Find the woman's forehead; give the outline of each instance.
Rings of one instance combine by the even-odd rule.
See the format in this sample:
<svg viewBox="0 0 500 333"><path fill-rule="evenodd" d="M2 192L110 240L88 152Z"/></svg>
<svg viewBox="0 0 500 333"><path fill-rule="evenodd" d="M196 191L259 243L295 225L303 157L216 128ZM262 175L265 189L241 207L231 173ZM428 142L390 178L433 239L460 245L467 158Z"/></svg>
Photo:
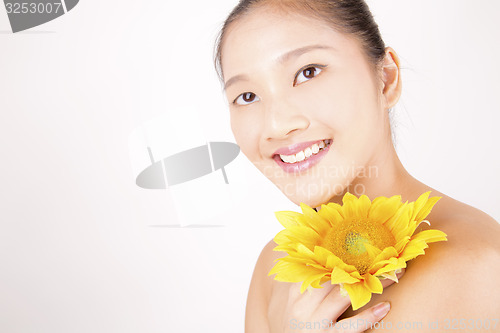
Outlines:
<svg viewBox="0 0 500 333"><path fill-rule="evenodd" d="M226 78L238 71L246 69L251 70L253 66L271 65L282 62L286 55L294 51L314 46L340 51L346 54L357 52L359 47L355 40L348 35L337 31L325 22L319 19L291 13L268 12L261 10L250 13L240 18L229 26L222 44L221 56L223 71Z"/></svg>

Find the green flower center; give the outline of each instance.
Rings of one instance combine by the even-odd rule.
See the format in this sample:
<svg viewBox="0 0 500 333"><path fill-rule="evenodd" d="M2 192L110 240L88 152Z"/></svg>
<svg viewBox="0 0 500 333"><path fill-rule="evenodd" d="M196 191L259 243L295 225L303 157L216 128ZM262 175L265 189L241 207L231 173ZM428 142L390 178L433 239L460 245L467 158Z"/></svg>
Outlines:
<svg viewBox="0 0 500 333"><path fill-rule="evenodd" d="M394 246L396 242L394 237L390 230L384 225L375 221L372 221L366 218L362 219L356 218L348 218L337 224L331 228L322 242L321 246L329 250L347 264L355 266L358 271L361 275L365 273L373 263L366 249L365 244L369 244L381 250L387 247Z"/></svg>

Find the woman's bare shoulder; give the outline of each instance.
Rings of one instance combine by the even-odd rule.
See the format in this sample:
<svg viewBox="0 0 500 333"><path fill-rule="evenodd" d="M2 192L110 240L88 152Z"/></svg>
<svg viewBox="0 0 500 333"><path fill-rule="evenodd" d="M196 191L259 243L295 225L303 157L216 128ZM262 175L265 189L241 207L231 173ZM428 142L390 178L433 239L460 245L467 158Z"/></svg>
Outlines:
<svg viewBox="0 0 500 333"><path fill-rule="evenodd" d="M479 209L447 196L444 196L436 205L428 218L431 222L431 227L435 227L447 233L451 239L452 246L459 246L464 243L470 245L470 249L484 250L486 248L493 250L500 250L500 224L489 215Z"/></svg>
<svg viewBox="0 0 500 333"><path fill-rule="evenodd" d="M270 240L264 247L261 252L256 263L252 279L252 283L254 280L259 288L254 291L257 291L265 297L267 302L272 290L272 285L274 280L272 276L268 276L269 271L271 270L275 263L276 259L280 258L286 255L284 252L278 251L272 251L277 245L274 240Z"/></svg>
<svg viewBox="0 0 500 333"><path fill-rule="evenodd" d="M500 297L500 291L497 287L497 277L500 273L500 225L491 217L478 209L450 198L445 198L427 218L431 223L430 227L424 225L422 229L439 229L447 234L448 242L429 243L429 248L425 250L426 254L409 262L405 275L397 285L392 286L381 295L374 296L374 301L389 300L392 305L390 313L384 320L395 325L400 322L406 325L413 325L409 332L434 332L437 328L428 326L438 322L439 331L452 328L454 324L469 323L476 319L478 323L487 320L494 320L500 311L500 307L497 301Z"/></svg>
<svg viewBox="0 0 500 333"><path fill-rule="evenodd" d="M273 250L277 245L272 239L264 247L260 254L255 266L251 281L247 299L245 319L245 332L260 332L264 333L268 331L267 315L270 296L271 296L273 285L273 277L268 275L269 272L274 265L275 260L283 256L283 252L273 251Z"/></svg>
<svg viewBox="0 0 500 333"><path fill-rule="evenodd" d="M500 273L500 252L496 246L487 245L483 246L476 240L468 240L467 236L459 240L450 235L448 242L430 244L424 256L419 257L408 263L406 273L398 285L390 288L381 296L392 303L391 311L385 320L394 322L418 323L426 327L432 322L438 321L440 329L445 330L444 325L450 324L454 321L478 321L495 320L500 312L500 307L497 300L500 299L500 293L497 287L497 278ZM422 327L416 327L415 331L422 332ZM433 327L430 331L436 331Z"/></svg>

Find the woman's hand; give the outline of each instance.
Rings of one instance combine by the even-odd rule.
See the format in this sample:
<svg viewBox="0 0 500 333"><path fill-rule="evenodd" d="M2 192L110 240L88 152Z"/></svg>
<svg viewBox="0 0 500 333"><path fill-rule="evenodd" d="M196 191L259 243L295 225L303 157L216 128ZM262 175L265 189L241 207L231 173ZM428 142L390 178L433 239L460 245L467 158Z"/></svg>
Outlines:
<svg viewBox="0 0 500 333"><path fill-rule="evenodd" d="M351 304L349 297L341 295L339 284L332 285L327 282L325 282L322 289L310 289L301 294L300 289L301 283L294 283L289 285L287 302L283 305L283 299L279 302L273 303L273 299L271 298L268 310L269 328L271 333L280 333L297 332L305 329L309 332L313 333L328 332L363 332L371 328L377 322L383 318L390 311L390 304L387 302L380 303L352 317L341 320L337 322L337 319L348 309ZM388 279L382 280L383 289L395 282ZM399 278L404 274L404 270L396 276ZM280 298L285 295L272 295Z"/></svg>

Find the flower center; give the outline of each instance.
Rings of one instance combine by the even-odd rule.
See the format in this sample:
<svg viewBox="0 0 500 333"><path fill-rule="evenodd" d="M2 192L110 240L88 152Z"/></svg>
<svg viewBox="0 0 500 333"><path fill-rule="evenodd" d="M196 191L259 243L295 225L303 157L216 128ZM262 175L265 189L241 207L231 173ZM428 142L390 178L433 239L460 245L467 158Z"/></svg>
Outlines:
<svg viewBox="0 0 500 333"><path fill-rule="evenodd" d="M387 247L395 245L396 241L390 230L386 226L375 221L372 221L367 218L360 218L354 217L352 218L347 218L341 222L336 224L331 228L322 242L321 246L329 250L347 264L355 266L361 275L365 273L372 264L372 260L369 255L364 244L369 244L381 250Z"/></svg>

